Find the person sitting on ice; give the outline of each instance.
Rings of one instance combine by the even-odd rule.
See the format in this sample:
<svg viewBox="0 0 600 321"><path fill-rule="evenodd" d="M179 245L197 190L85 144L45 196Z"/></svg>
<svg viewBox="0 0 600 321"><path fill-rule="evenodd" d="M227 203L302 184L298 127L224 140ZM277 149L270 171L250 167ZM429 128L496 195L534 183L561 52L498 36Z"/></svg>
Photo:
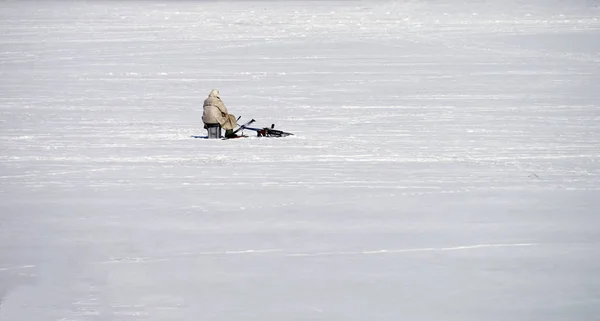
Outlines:
<svg viewBox="0 0 600 321"><path fill-rule="evenodd" d="M208 128L208 125L220 124L221 128L226 129L225 136L227 138L238 136L232 133L237 124L235 116L229 113L225 105L221 99L219 91L215 89L213 89L205 100L203 106L203 113L202 120L204 124L204 128Z"/></svg>

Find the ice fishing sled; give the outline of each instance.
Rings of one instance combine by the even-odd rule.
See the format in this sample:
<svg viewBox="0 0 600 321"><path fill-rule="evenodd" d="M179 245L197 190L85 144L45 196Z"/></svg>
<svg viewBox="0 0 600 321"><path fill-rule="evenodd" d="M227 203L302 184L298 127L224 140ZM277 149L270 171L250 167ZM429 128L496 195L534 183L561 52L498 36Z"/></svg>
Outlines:
<svg viewBox="0 0 600 321"><path fill-rule="evenodd" d="M251 120L241 125L238 124L239 127L232 133L239 137L233 137L231 138L248 137L248 136L243 135L243 131L247 130L256 132L256 137L284 137L289 136L294 134L287 132L275 129L274 130L275 124L271 124L271 126L262 128L252 127L250 126L255 122L255 119L251 119ZM241 136L236 133L241 132ZM224 138L227 139L229 138Z"/></svg>

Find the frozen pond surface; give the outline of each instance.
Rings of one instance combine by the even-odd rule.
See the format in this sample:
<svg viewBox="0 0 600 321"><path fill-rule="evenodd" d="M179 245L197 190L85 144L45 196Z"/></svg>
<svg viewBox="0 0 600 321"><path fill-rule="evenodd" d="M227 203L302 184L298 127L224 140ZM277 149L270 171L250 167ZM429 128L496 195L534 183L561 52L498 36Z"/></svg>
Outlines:
<svg viewBox="0 0 600 321"><path fill-rule="evenodd" d="M600 52L600 10L596 1L443 1L242 1L0 2L0 310L0 320L365 320L595 320L600 314ZM212 88L220 89L225 104L237 116L296 134L282 139L249 138L229 141L193 139L191 135L203 135L201 103Z"/></svg>

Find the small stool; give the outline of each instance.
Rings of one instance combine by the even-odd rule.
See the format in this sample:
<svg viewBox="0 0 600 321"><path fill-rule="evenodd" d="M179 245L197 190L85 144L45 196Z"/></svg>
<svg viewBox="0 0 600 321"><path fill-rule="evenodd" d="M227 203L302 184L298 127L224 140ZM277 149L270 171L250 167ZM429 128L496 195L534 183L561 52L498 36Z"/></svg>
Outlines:
<svg viewBox="0 0 600 321"><path fill-rule="evenodd" d="M221 131L221 125L217 123L218 124L205 124L208 132L208 139L218 139L222 138Z"/></svg>

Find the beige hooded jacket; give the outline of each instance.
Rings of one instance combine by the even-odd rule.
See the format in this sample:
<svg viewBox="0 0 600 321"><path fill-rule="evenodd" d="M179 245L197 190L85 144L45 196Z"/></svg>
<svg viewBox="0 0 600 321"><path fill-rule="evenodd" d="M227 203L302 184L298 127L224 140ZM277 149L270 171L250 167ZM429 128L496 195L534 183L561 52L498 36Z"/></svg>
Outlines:
<svg viewBox="0 0 600 321"><path fill-rule="evenodd" d="M219 91L214 89L210 93L207 99L204 101L202 121L206 124L220 124L222 128L226 130L233 129L236 127L237 123L234 115L228 113L228 111L226 107L220 98Z"/></svg>

